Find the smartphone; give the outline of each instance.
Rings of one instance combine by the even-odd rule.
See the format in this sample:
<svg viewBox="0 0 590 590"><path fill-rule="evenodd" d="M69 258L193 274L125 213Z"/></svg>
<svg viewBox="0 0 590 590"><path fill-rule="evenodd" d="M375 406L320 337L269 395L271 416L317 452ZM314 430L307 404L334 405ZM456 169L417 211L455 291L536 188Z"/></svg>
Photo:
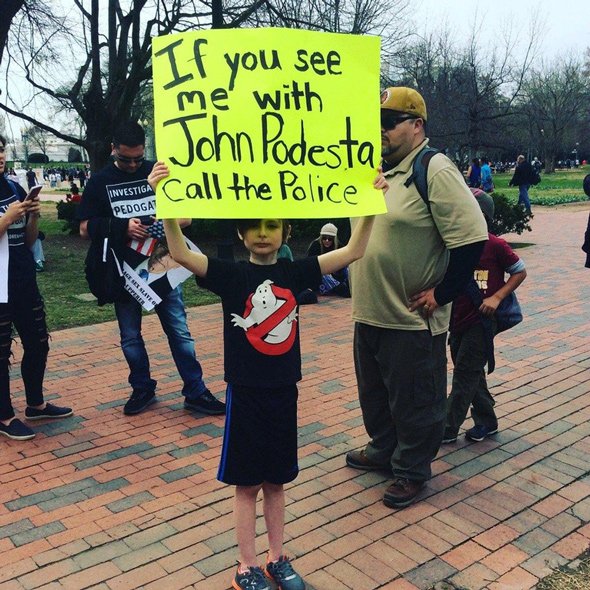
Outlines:
<svg viewBox="0 0 590 590"><path fill-rule="evenodd" d="M32 187L31 188L25 199L25 201L27 200L31 200L38 196L40 192L43 187L43 185L36 185Z"/></svg>

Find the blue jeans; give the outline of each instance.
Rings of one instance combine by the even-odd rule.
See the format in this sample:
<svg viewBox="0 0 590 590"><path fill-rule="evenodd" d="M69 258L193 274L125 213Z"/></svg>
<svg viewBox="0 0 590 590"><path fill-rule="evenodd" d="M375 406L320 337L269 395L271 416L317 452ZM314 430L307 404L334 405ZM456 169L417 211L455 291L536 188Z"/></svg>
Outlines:
<svg viewBox="0 0 590 590"><path fill-rule="evenodd" d="M167 295L155 309L168 340L171 353L179 373L184 383L182 394L188 399L196 399L207 389L202 377L202 368L195 355L194 341L188 329L185 309L181 291L178 287ZM149 360L141 332L142 308L136 300L115 304L115 310L120 330L122 350L130 369L129 382L134 391L154 392L157 382L151 378Z"/></svg>
<svg viewBox="0 0 590 590"><path fill-rule="evenodd" d="M519 193L518 204L523 204L526 210L529 211L531 210L530 200L529 199L528 190L531 185L519 185Z"/></svg>

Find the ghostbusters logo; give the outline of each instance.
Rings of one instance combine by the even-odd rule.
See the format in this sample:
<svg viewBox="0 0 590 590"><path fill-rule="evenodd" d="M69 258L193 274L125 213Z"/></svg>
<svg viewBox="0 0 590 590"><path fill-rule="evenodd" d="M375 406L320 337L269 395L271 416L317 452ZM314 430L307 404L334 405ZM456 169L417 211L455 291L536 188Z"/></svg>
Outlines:
<svg viewBox="0 0 590 590"><path fill-rule="evenodd" d="M245 330L247 339L256 350L264 354L273 356L284 354L290 350L295 340L297 316L295 299L291 291L274 285L272 281L267 279L256 288L255 292L248 297L243 316L233 313L231 322L235 327L239 327Z"/></svg>

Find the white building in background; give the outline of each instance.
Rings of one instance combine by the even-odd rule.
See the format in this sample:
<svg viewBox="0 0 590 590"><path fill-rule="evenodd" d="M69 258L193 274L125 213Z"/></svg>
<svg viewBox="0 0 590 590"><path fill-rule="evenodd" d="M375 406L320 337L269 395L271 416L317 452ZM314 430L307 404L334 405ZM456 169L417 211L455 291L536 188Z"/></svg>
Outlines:
<svg viewBox="0 0 590 590"><path fill-rule="evenodd" d="M14 138L14 141L8 141L7 148L7 159L16 161L25 162L26 158L26 154L39 153L45 153L50 162L68 162L69 150L73 148L80 151L84 162L88 162L88 156L85 150L79 146L63 140L48 133L44 135L43 144L44 149L42 149L38 142L29 138L24 134L19 138Z"/></svg>

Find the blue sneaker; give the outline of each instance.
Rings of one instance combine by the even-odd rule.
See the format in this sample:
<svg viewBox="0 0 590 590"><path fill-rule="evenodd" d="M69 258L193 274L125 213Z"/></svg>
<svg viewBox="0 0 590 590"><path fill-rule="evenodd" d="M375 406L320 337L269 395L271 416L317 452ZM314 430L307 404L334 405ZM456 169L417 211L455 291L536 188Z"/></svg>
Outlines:
<svg viewBox="0 0 590 590"><path fill-rule="evenodd" d="M498 432L497 426L494 428L488 427L484 425L477 425L466 431L465 437L469 440L475 442L481 442L487 437Z"/></svg>
<svg viewBox="0 0 590 590"><path fill-rule="evenodd" d="M0 422L0 434L14 440L29 440L35 437L35 433L31 429L19 420L15 418L7 426Z"/></svg>
<svg viewBox="0 0 590 590"><path fill-rule="evenodd" d="M267 577L275 581L278 586L278 590L305 590L305 584L303 580L293 568L288 557L282 555L277 562L270 562L266 564L265 573Z"/></svg>
<svg viewBox="0 0 590 590"><path fill-rule="evenodd" d="M246 572L242 573L239 572L239 567L231 586L236 590L270 590L270 589L263 572L261 568L257 567L250 567Z"/></svg>

